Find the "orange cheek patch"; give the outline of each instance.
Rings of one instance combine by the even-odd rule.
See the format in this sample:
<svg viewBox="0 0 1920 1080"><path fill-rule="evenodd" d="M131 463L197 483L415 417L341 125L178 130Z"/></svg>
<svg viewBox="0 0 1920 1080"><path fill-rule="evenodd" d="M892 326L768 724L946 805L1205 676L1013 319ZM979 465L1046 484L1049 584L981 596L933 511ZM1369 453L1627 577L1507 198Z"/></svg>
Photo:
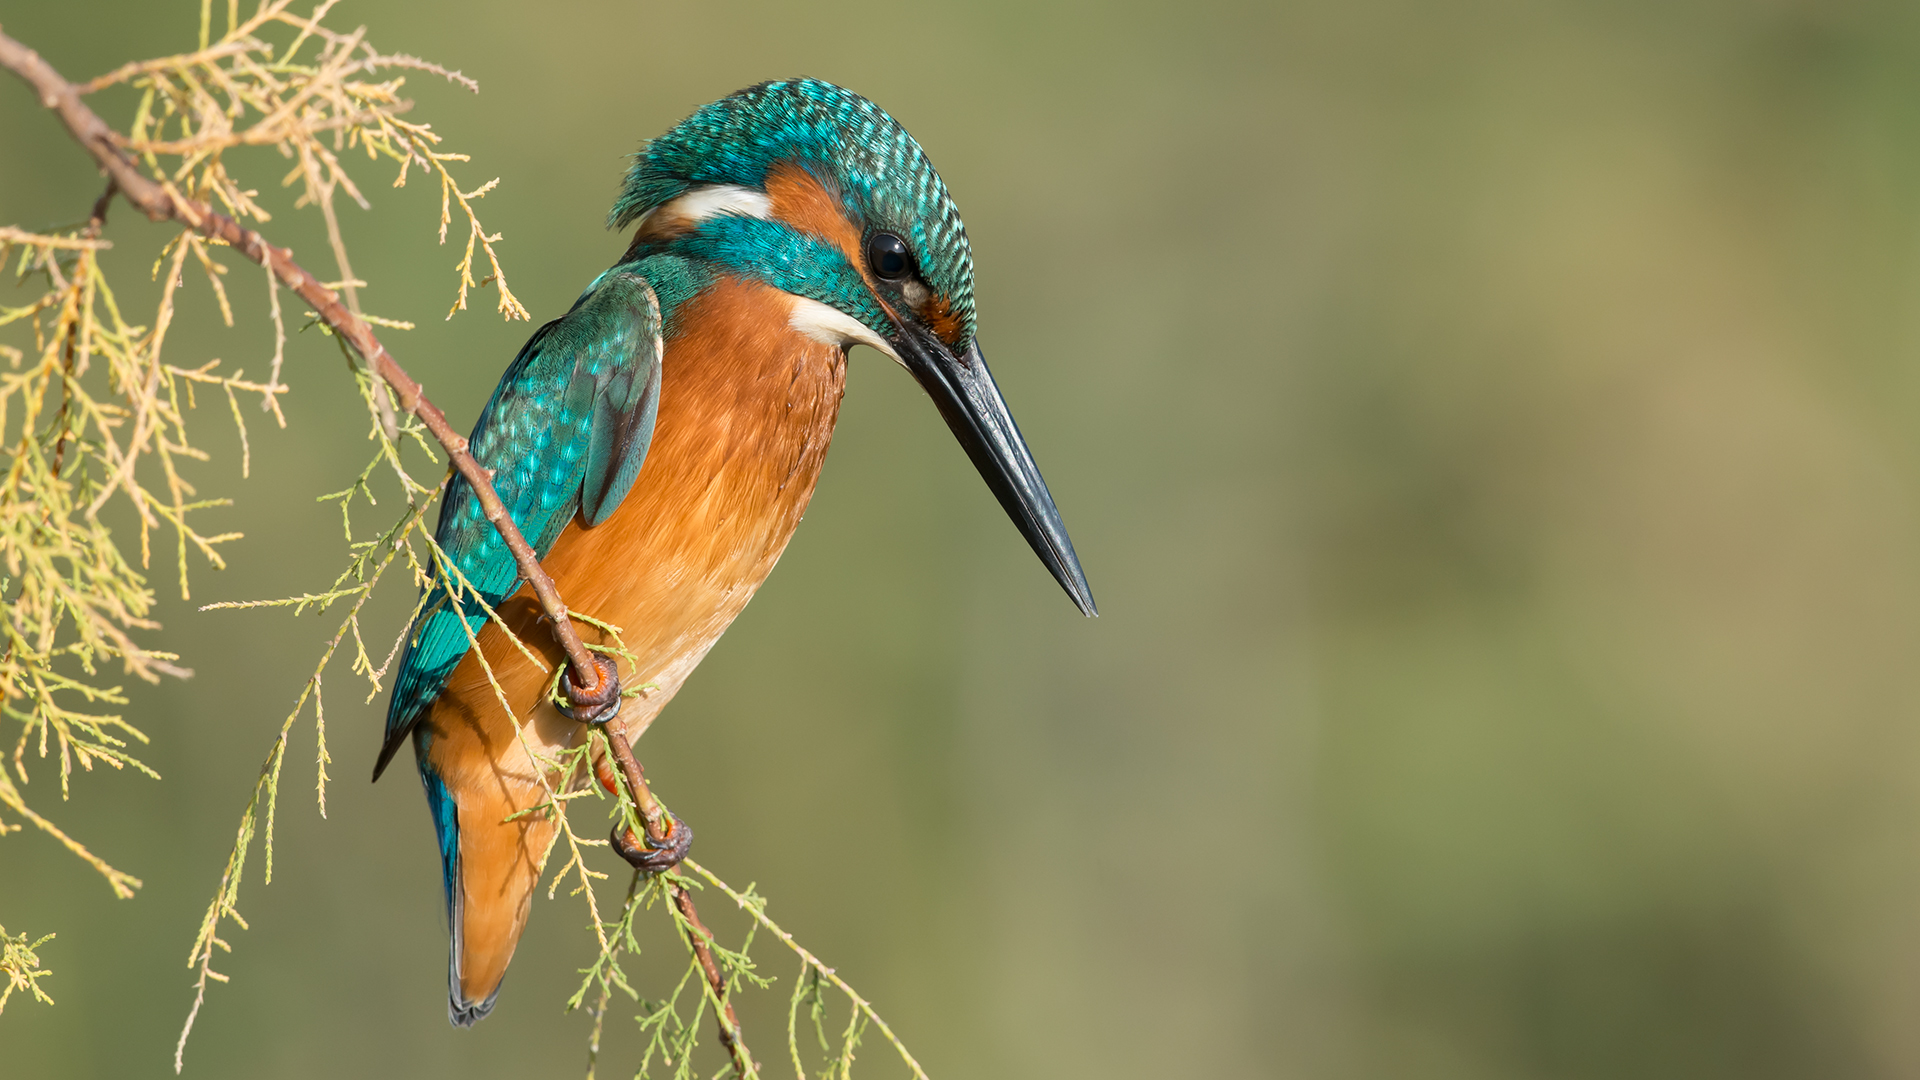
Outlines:
<svg viewBox="0 0 1920 1080"><path fill-rule="evenodd" d="M948 299L943 296L935 296L919 309L919 314L927 326L943 341L951 346L957 344L961 331L961 321L952 311Z"/></svg>
<svg viewBox="0 0 1920 1080"><path fill-rule="evenodd" d="M811 174L797 164L786 162L775 166L766 177L766 188L773 216L803 233L814 235L840 248L846 255L850 263L865 275L864 261L861 256L861 230L847 218L837 199Z"/></svg>

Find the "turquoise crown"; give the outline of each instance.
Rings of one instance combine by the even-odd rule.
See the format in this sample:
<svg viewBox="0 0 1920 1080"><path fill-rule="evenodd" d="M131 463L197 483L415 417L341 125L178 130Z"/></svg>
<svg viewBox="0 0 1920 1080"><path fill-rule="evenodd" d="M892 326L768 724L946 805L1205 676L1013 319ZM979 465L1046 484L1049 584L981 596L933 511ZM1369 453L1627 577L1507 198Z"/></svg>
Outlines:
<svg viewBox="0 0 1920 1080"><path fill-rule="evenodd" d="M648 212L701 185L728 184L763 189L770 168L783 161L798 162L844 200L851 219L895 232L907 241L928 284L943 297L962 328L962 341L972 341L975 330L972 256L965 228L947 189L919 144L889 113L861 95L821 80L803 78L760 83L704 106L636 154L608 218L613 228L624 229Z"/></svg>

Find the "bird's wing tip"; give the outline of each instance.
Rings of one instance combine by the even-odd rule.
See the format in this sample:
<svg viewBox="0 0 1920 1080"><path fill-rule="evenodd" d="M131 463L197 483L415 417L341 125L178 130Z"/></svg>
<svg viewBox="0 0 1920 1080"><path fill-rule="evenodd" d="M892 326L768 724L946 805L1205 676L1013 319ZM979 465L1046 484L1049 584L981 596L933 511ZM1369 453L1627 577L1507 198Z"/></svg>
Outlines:
<svg viewBox="0 0 1920 1080"><path fill-rule="evenodd" d="M415 724L411 722L389 733L373 768L370 782L377 783L399 750L413 730Z"/></svg>

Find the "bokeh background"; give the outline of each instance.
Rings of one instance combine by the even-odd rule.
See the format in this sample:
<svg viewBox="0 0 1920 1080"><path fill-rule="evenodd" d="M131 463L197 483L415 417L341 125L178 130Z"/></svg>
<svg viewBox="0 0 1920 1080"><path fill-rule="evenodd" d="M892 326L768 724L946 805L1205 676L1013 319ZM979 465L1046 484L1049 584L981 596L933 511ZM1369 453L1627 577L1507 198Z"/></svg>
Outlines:
<svg viewBox="0 0 1920 1080"><path fill-rule="evenodd" d="M907 376L860 350L830 466L782 567L640 747L667 800L697 825L701 860L772 897L772 911L875 1001L936 1077L1920 1077L1920 89L1920 7L1862 0L1072 4L343 2L335 19L479 78L479 97L415 76L420 112L501 186L481 205L520 297L550 319L623 247L601 224L626 154L701 103L763 78L805 73L840 81L884 103L921 139L958 198L977 252L984 343L1071 526L1104 615L1082 621L1017 537ZM197 1077L576 1076L587 1023L560 1006L588 952L577 902L540 900L496 1015L469 1033L446 1026L439 886L421 794L405 770L367 787L380 718L339 667L330 683L331 819L313 811L310 722L296 729L272 885L247 884L240 932L187 1055ZM162 780L84 774L63 807L43 766L32 795L146 887L130 902L34 832L0 841L0 913L10 930L47 933L53 1008L16 999L0 1021L0 1058L9 1077L163 1076L191 993L184 960L260 757L332 622L274 614L204 613L169 599L164 637L199 674L136 696ZM344 486L367 452L337 352L311 335L294 343L289 430L253 429L254 478L241 482L220 409L205 409L203 491L233 494L231 569L197 574L195 601L284 595L330 581L339 560L338 519L312 496ZM529 330L479 310L443 323L456 251L434 247L435 191L365 177L376 210L346 215L369 310L421 323L393 348L462 425ZM0 22L75 78L194 44L197 4L5 1ZM0 220L33 228L82 215L99 181L27 90L0 79ZM264 301L253 274L235 273L242 328L221 330L197 281L173 353L265 364ZM110 234L132 280L165 235L119 207ZM746 1008L749 1033L778 1072L785 989ZM283 214L272 234L324 267L317 223ZM606 1076L631 1069L632 1022L614 1018ZM395 589L373 623L395 627L408 598ZM891 1076L885 1046L870 1042L861 1068ZM283 166L263 156L251 175L269 190Z"/></svg>

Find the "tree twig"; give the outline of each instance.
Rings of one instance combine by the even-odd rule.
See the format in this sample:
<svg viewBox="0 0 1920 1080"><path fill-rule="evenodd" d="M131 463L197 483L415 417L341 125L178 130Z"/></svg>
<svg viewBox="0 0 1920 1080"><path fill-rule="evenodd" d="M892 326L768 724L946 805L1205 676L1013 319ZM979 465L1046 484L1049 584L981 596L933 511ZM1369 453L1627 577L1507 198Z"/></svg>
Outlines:
<svg viewBox="0 0 1920 1080"><path fill-rule="evenodd" d="M677 883L670 883L670 889L673 901L688 924L687 935L718 1006L717 1024L720 1038L730 1056L737 1075L743 1080L756 1074L747 1051L739 1036L739 1024L735 1010L727 992L727 983L713 957L710 946L714 936L700 920L688 890Z"/></svg>
<svg viewBox="0 0 1920 1080"><path fill-rule="evenodd" d="M420 419L448 454L454 468L471 485L485 516L506 543L521 574L537 597L583 696L602 690L602 675L580 637L555 586L491 485L492 472L472 458L467 439L450 426L443 411L426 398L423 387L397 363L365 320L342 303L338 295L263 236L208 205L181 196L146 176L121 148L114 130L81 100L96 85L72 85L32 49L0 31L0 64L29 84L110 179L108 189L94 207L93 220L104 220L106 204L116 191L152 221L177 221L208 237L221 240L260 265L305 300L331 330L345 340L392 389L400 408ZM752 1073L724 978L710 951L711 935L700 920L689 891L676 883L670 886L673 900L689 926L688 938L720 1008L720 1036L742 1078ZM657 843L667 837L666 814L650 791L625 735L609 724L606 735L649 837ZM125 76L118 71L107 82Z"/></svg>
<svg viewBox="0 0 1920 1080"><path fill-rule="evenodd" d="M468 450L468 441L450 426L443 412L426 397L420 384L401 368L364 320L349 310L335 293L293 260L289 250L273 246L258 233L202 203L175 195L147 176L116 145L111 127L81 100L81 88L70 83L33 50L0 31L0 64L22 78L39 94L42 104L56 113L72 135L92 155L130 204L154 221L174 220L226 243L276 274L280 281L307 301L328 327L347 341L375 373L392 386L401 408L419 418L449 454L454 467L473 489L486 517L507 543L519 570L536 595L573 670L576 683L589 691L599 686L600 673L579 636L556 589L490 483L490 471L479 465Z"/></svg>
<svg viewBox="0 0 1920 1080"><path fill-rule="evenodd" d="M716 1006L718 1034L733 1062L737 1075L743 1079L756 1073L740 1036L740 1025L723 976L712 954L712 934L700 919L690 891L670 877L666 882L670 897L687 924L687 939L710 986ZM632 796L648 838L657 846L667 843L670 827L665 809L652 794L644 776L644 771L625 736L610 724L604 731L613 757Z"/></svg>

